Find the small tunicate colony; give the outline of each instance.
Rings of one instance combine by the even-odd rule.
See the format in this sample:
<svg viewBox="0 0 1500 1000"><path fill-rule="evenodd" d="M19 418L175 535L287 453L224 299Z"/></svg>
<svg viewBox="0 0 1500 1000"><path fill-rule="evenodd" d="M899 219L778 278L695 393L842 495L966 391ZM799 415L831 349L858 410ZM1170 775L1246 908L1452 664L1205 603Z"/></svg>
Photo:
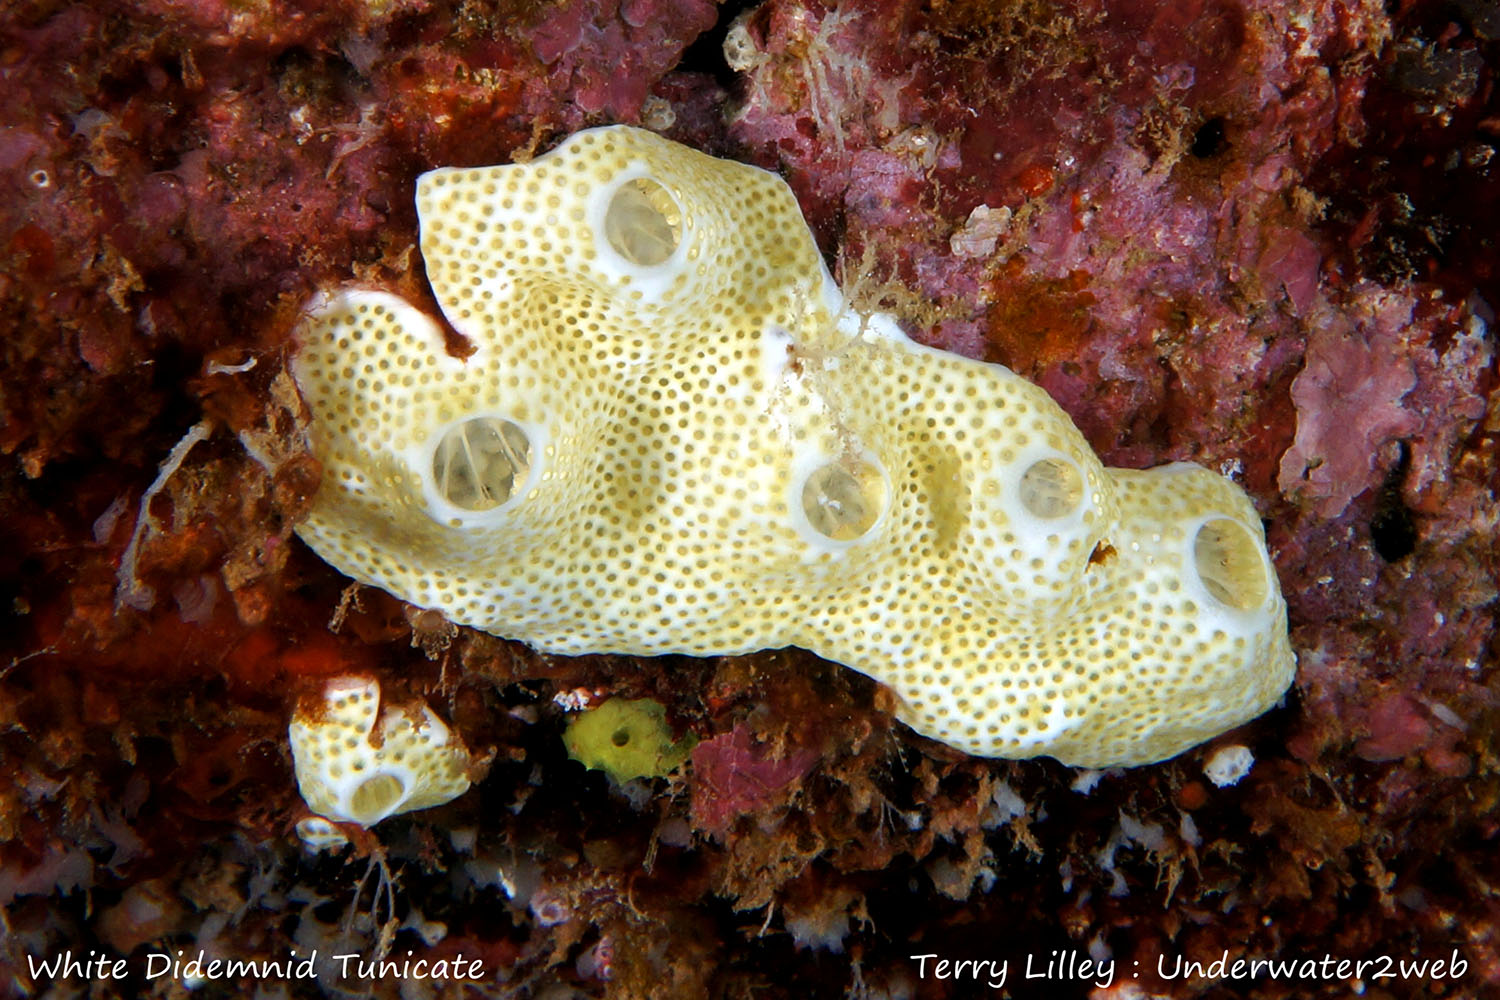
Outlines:
<svg viewBox="0 0 1500 1000"><path fill-rule="evenodd" d="M442 805L464 793L469 787L470 754L444 723L426 704L382 705L380 686L374 679L353 675L327 681L319 698L303 700L288 728L295 770L302 798L315 815L299 823L298 833L311 848L333 847L344 840L334 823L349 823L368 828L393 815Z"/></svg>
<svg viewBox="0 0 1500 1000"><path fill-rule="evenodd" d="M554 653L731 654L795 644L871 675L898 695L900 718L919 732L976 755L1047 756L1090 768L1156 762L1257 715L1280 697L1294 674L1283 604L1258 517L1245 494L1223 477L1187 463L1142 472L1104 468L1067 416L1044 392L1007 370L912 343L889 316L854 312L831 279L788 186L772 173L707 156L640 130L618 126L580 132L529 164L430 171L417 182L422 254L442 316L475 348L466 360L448 354L437 321L384 291L348 287L316 298L300 328L293 370L310 408L325 480L300 535L346 574L453 619Z"/></svg>

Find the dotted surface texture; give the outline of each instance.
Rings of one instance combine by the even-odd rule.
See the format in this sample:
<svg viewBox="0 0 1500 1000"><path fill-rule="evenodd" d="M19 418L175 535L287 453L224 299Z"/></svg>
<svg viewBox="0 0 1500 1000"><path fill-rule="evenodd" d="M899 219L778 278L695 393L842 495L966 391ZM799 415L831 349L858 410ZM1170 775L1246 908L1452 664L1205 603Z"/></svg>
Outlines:
<svg viewBox="0 0 1500 1000"><path fill-rule="evenodd" d="M377 290L349 288L315 299L301 328L294 372L313 414L325 481L301 535L341 571L462 622L557 653L727 654L795 644L871 675L898 693L901 718L920 732L975 755L1048 756L1091 767L1159 761L1256 715L1279 698L1294 674L1282 601L1257 517L1247 497L1227 480L1192 465L1137 472L1105 469L1063 411L1042 391L1004 368L928 349L908 340L889 317L854 313L831 280L789 188L774 174L701 154L637 129L620 126L581 132L530 164L428 172L417 184L422 254L444 318L477 348L464 362L447 355L437 323L413 306Z"/></svg>
<svg viewBox="0 0 1500 1000"><path fill-rule="evenodd" d="M390 816L443 804L463 794L470 784L465 772L470 759L466 749L451 734L447 726L426 705L381 708L379 684L362 676L333 679L325 687L322 700L300 706L290 725L289 736L299 788L308 807L322 818L369 827Z"/></svg>

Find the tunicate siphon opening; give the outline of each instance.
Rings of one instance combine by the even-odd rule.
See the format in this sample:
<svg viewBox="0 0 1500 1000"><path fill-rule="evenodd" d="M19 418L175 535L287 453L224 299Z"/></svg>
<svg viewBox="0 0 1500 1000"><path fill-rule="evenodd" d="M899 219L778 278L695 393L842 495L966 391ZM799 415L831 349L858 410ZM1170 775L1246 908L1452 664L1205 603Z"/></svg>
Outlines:
<svg viewBox="0 0 1500 1000"><path fill-rule="evenodd" d="M612 197L604 221L606 238L613 249L629 262L641 266L653 266L663 263L673 255L681 241L682 219L679 207L665 187L650 178L636 178L622 184Z"/></svg>
<svg viewBox="0 0 1500 1000"><path fill-rule="evenodd" d="M1198 531L1194 541L1194 560L1197 571L1210 595L1224 605L1239 610L1249 610L1262 604L1268 594L1268 583L1257 540L1249 530L1234 520L1219 518L1206 522Z"/></svg>
<svg viewBox="0 0 1500 1000"><path fill-rule="evenodd" d="M487 416L471 418L453 427L443 436L434 454L432 472L438 493L447 501L465 510L484 511L504 504L525 480L531 468L532 458L531 442L524 430L508 420Z"/></svg>
<svg viewBox="0 0 1500 1000"><path fill-rule="evenodd" d="M630 741L630 733L628 729L622 728L617 730L612 734L611 741L614 746L619 747L625 747Z"/></svg>
<svg viewBox="0 0 1500 1000"><path fill-rule="evenodd" d="M405 787L399 779L389 774L378 774L364 781L352 794L349 805L349 816L361 825L369 826L389 816L405 797Z"/></svg>
<svg viewBox="0 0 1500 1000"><path fill-rule="evenodd" d="M1027 511L1038 518L1053 519L1064 517L1075 511L1083 497L1083 479L1076 467L1068 461L1058 458L1044 458L1034 463L1023 473L1020 483L1020 501Z"/></svg>
<svg viewBox="0 0 1500 1000"><path fill-rule="evenodd" d="M887 501L885 480L878 469L868 462L854 460L830 463L814 470L804 485L801 498L804 512L813 529L834 541L851 541L867 533L874 525L885 508Z"/></svg>

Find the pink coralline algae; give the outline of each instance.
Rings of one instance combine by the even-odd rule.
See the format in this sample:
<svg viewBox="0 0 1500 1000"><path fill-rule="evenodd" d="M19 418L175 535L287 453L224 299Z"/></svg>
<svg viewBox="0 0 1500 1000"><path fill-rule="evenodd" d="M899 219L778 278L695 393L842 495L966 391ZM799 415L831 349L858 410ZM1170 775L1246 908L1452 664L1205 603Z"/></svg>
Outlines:
<svg viewBox="0 0 1500 1000"><path fill-rule="evenodd" d="M794 751L784 757L774 753L770 747L756 745L748 728L742 725L729 732L697 744L692 753L693 785L691 816L694 827L721 837L741 815L757 815L785 802L795 785L816 763L816 754L808 750Z"/></svg>
<svg viewBox="0 0 1500 1000"><path fill-rule="evenodd" d="M118 995L177 996L194 983L144 977L146 955L165 951L271 961L319 950L314 980L204 983L205 995L963 997L988 988L922 973L911 955L1010 962L1012 996L1478 997L1500 993L1500 682L1500 384L1494 329L1500 294L1500 10L1492 0L1188 0L838 0L477 0L10 3L0 18L0 512L9 530L0 569L0 998L115 987L46 981L32 961L91 950L128 961ZM1010 365L1053 393L1111 465L1194 460L1232 475L1256 498L1288 603L1299 678L1284 707L1224 738L1254 758L1244 778L1220 789L1203 773L1214 746L1124 774L962 758L893 724L888 691L794 649L720 658L551 657L461 629L337 576L293 536L322 472L308 453L306 415L285 371L289 332L311 290L353 280L424 302L411 185L424 169L526 159L583 126L626 121L784 174L841 283L862 307L888 310L920 342ZM378 679L387 698L432 705L481 761L468 796L429 812L393 818L334 855L303 852L286 724L297 698L351 672ZM674 732L699 742L679 772L618 785L571 762L561 739L573 691L661 703ZM1158 959L1209 962L1233 958L1462 959L1465 971L1433 978L1163 978ZM329 955L483 959L487 975L470 985L395 977L343 983ZM1115 982L1024 982L1020 970L1058 952L1117 962Z"/></svg>
<svg viewBox="0 0 1500 1000"><path fill-rule="evenodd" d="M1403 441L1413 450L1412 490L1418 493L1447 475L1447 463L1460 438L1479 424L1486 407L1478 382L1492 361L1492 349L1481 333L1459 328L1441 353L1418 323L1414 298L1365 285L1351 290L1340 310L1323 303L1313 322L1302 370L1290 391L1298 416L1296 439L1282 457L1279 481L1282 490L1314 505L1318 514L1331 519L1340 515L1354 498L1379 485L1385 470L1394 465L1396 447ZM1413 395L1420 381L1424 391Z"/></svg>
<svg viewBox="0 0 1500 1000"><path fill-rule="evenodd" d="M603 112L616 117L638 114L646 105L652 80L673 63L687 43L714 24L714 6L706 0L628 0L618 2L588 3L574 1L546 11L530 31L531 47L553 78L547 82L555 93L571 93L580 111L589 116Z"/></svg>

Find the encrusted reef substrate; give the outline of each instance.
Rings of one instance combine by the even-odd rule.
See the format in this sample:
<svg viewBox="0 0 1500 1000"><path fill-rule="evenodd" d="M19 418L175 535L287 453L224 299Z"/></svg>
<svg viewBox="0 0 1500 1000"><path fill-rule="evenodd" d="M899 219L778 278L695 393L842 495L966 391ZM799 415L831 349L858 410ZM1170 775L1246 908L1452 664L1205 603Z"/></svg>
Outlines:
<svg viewBox="0 0 1500 1000"><path fill-rule="evenodd" d="M1364 981L1364 996L1486 996L1500 981L1495 752L1497 406L1493 330L1497 28L1491 4L1158 3L694 3L270 3L10 4L0 16L0 350L0 511L10 532L0 554L0 907L0 995L40 994L26 958L92 950L127 959L135 977L95 994L180 996L177 978L143 979L149 953L267 959L392 947L392 958L484 958L476 987L382 978L352 986L375 996L963 996L966 986L919 976L913 953L975 959L1021 960L1054 952L1139 963L1152 996L1347 997L1360 983L1149 978L1159 957L1465 958L1461 979ZM286 366L290 332L312 293L353 283L395 295L433 317L410 190L434 166L526 162L582 128L623 122L784 176L852 307L891 314L922 344L1005 364L1058 400L1107 467L1191 461L1229 476L1254 499L1285 594L1299 674L1285 706L1174 761L1121 773L963 758L893 722L900 705L860 674L794 649L722 657L550 656L450 622L330 571L295 535L325 474L308 446L308 418ZM448 805L335 829L350 846L312 855L287 740L287 720L334 676L377 680L383 705L433 713L470 754L474 787ZM562 734L614 698L657 706L672 762L622 782L571 759ZM260 984L261 996L331 996L331 978ZM1092 982L1057 981L1046 996L1100 996ZM256 985L218 981L193 996L244 996Z"/></svg>

